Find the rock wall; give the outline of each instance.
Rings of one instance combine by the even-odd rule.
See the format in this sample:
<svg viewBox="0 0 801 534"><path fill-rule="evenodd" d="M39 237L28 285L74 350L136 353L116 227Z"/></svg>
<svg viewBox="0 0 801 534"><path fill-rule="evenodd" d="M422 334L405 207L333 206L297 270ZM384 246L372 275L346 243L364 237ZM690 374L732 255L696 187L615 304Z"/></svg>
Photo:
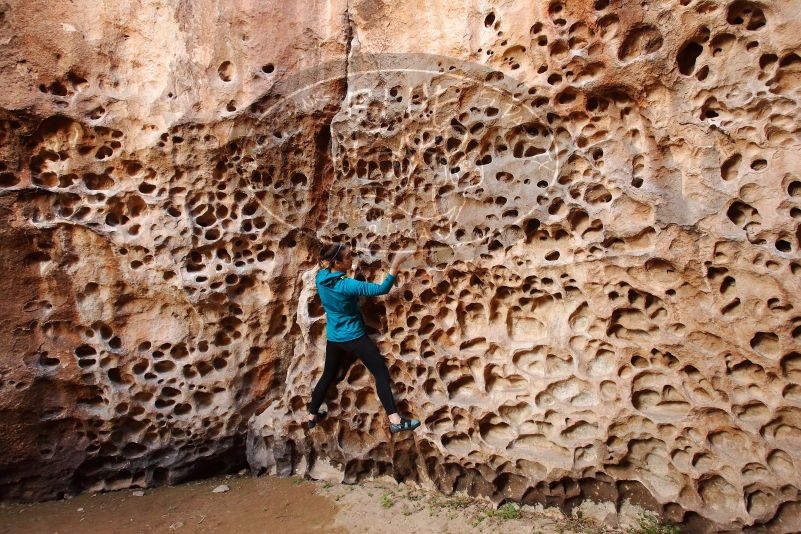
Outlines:
<svg viewBox="0 0 801 534"><path fill-rule="evenodd" d="M801 8L794 2L678 0L653 2L387 2L373 0L320 3L214 2L173 3L142 0L122 8L84 3L67 13L41 2L5 2L2 23L4 97L0 173L7 317L1 323L0 443L12 453L0 461L0 494L8 498L46 498L65 492L175 482L248 460L255 472L307 473L350 481L377 474L503 499L573 506L585 499L640 503L685 524L688 531L794 532L801 529L800 454L795 446L801 434L801 314L797 313L801 268L801 171L797 154L801 63ZM311 388L322 370L325 319L312 287L314 238L346 240L363 252L359 270L369 279L380 277L387 253L405 247L417 252L393 293L364 303L364 313L392 373L399 405L425 423L413 436L391 439L368 372L357 362L327 402L332 416L310 433L302 425Z"/></svg>
<svg viewBox="0 0 801 534"><path fill-rule="evenodd" d="M345 8L334 4L290 9L281 2L139 2L104 5L88 1L71 4L70 11L52 2L3 2L2 7L2 114L0 170L5 311L1 326L0 401L0 497L41 500L72 492L175 482L245 463L246 420L260 404L281 394L282 375L292 355L299 268L309 265L306 252L296 253L295 228L311 227L317 200L312 191L289 202L293 176L320 185L332 176L327 126L344 96ZM282 92L292 93L303 78L293 74L327 62L331 81L306 88L306 101L280 98ZM268 216L270 206L283 211L293 227Z"/></svg>

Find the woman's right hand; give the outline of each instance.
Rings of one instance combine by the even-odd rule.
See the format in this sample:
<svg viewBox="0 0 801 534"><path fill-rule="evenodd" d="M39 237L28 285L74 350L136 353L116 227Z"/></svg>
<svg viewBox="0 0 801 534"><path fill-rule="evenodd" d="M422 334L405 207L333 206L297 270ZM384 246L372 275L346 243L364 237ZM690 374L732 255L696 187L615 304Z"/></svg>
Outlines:
<svg viewBox="0 0 801 534"><path fill-rule="evenodd" d="M394 276L397 272L401 264L413 255L413 251L402 251L395 254L391 262L390 269L390 273Z"/></svg>

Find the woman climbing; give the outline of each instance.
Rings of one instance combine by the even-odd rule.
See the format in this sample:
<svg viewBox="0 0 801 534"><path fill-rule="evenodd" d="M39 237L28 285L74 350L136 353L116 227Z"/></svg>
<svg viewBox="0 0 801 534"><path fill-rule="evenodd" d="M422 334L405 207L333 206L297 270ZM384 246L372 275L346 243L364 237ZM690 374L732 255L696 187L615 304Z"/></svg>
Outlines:
<svg viewBox="0 0 801 534"><path fill-rule="evenodd" d="M389 292L395 280L395 274L400 264L408 255L397 254L391 264L389 272L381 284L358 281L347 276L353 262L353 251L345 244L333 244L322 249L320 253L320 269L316 277L316 288L326 315L326 329L327 339L325 361L323 373L314 389L309 407L308 426L312 429L327 413L318 413L329 386L343 376L346 369L348 355L352 354L359 358L373 375L378 396L389 417L391 433L414 430L421 424L418 420L402 418L397 412L390 386L390 377L386 366L374 342L367 336L358 303L358 297L371 297L383 295Z"/></svg>

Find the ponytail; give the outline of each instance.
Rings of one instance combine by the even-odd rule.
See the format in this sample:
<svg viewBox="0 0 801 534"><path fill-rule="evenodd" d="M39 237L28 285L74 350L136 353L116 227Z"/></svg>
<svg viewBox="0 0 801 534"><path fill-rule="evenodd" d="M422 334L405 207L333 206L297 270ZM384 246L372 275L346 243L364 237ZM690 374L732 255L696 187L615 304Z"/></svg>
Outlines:
<svg viewBox="0 0 801 534"><path fill-rule="evenodd" d="M326 269L330 269L334 261L338 259L345 245L341 243L337 243L323 248L320 251L320 259L319 263L321 268Z"/></svg>

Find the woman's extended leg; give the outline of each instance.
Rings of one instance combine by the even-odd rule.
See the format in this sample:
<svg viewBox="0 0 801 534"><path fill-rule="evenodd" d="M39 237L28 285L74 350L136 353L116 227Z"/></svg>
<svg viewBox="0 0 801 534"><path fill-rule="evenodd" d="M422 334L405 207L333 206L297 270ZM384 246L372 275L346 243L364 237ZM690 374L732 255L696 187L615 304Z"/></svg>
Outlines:
<svg viewBox="0 0 801 534"><path fill-rule="evenodd" d="M377 394L389 417L390 422L389 429L391 433L406 431L411 431L420 426L420 420L402 418L397 412L390 385L390 379L388 370L377 348L370 338L365 335L360 338L343 344L348 350L354 352L361 360L373 375L375 380Z"/></svg>
<svg viewBox="0 0 801 534"><path fill-rule="evenodd" d="M338 344L328 341L326 345L326 351L324 367L322 375L313 390L311 401L309 405L310 422L318 413L319 409L323 402L327 391L332 382L336 380L342 365L345 359L346 353Z"/></svg>
<svg viewBox="0 0 801 534"><path fill-rule="evenodd" d="M374 377L376 385L377 394L384 408L389 416L397 413L397 411L392 393L389 373L382 357L378 349L371 339L366 335L357 339L346 343L347 348L357 355Z"/></svg>

